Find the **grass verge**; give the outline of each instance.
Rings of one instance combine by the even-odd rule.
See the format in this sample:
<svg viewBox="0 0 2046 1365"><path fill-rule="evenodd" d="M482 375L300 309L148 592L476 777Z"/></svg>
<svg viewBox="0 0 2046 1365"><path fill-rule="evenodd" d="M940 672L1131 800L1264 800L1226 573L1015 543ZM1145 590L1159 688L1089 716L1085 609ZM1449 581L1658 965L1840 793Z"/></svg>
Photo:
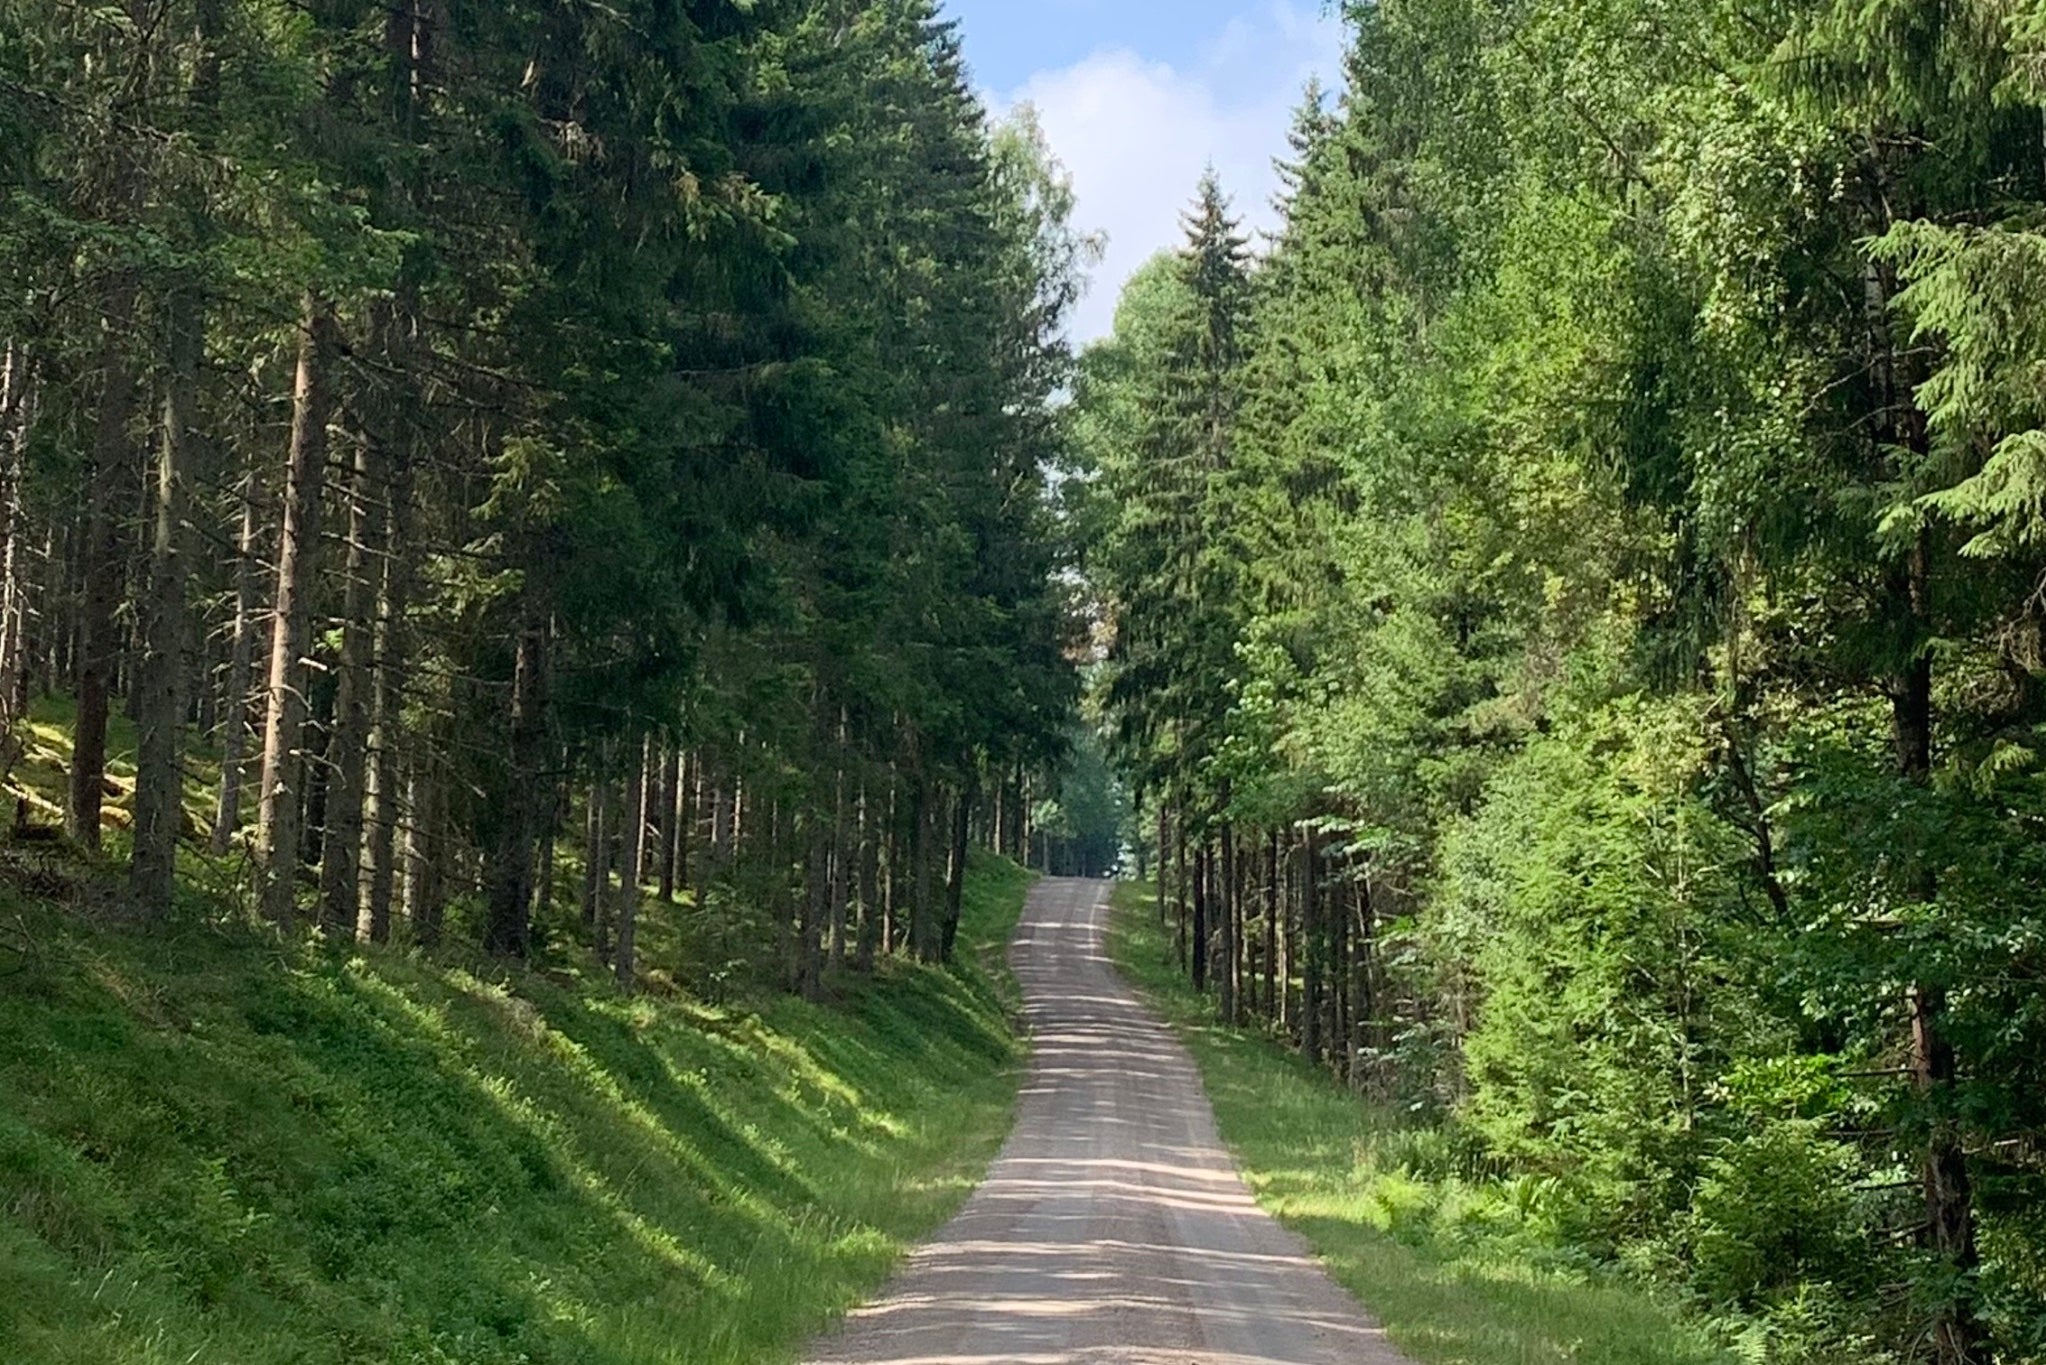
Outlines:
<svg viewBox="0 0 2046 1365"><path fill-rule="evenodd" d="M1424 1365L1732 1365L1733 1358L1710 1334L1643 1290L1617 1281L1520 1232L1509 1188L1477 1193L1433 1190L1401 1159L1414 1145L1415 1131L1344 1091L1268 1039L1217 1024L1212 999L1196 995L1176 969L1170 932L1157 923L1151 888L1125 882L1116 888L1109 952L1120 971L1172 1025L1195 1054L1221 1130L1261 1205L1306 1237L1337 1279L1371 1309L1401 1348Z"/></svg>
<svg viewBox="0 0 2046 1365"><path fill-rule="evenodd" d="M613 1365L776 1361L883 1282L902 1250L945 1220L976 1182L1009 1127L1021 1061L1002 953L1031 879L1015 866L984 858L973 866L956 970L887 963L873 981L844 980L828 1006L780 997L720 1008L678 994L622 998L600 981L390 953L281 948L273 938L195 925L146 933L90 926L43 905L0 901L0 1360L48 1365L400 1362Z"/></svg>

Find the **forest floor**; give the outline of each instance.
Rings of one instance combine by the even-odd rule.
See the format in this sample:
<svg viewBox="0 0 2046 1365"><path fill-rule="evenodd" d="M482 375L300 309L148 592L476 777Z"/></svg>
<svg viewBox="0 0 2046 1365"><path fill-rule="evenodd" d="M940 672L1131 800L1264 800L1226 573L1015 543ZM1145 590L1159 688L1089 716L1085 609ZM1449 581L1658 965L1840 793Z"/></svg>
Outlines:
<svg viewBox="0 0 2046 1365"><path fill-rule="evenodd" d="M1260 1204L1308 1241L1336 1279L1364 1303L1403 1350L1425 1365L1732 1365L1734 1355L1669 1305L1529 1232L1524 1202L1540 1196L1537 1187L1509 1182L1463 1183L1432 1171L1440 1135L1353 1096L1266 1036L1216 1023L1214 999L1195 994L1175 964L1171 930L1157 922L1153 888L1125 882L1117 887L1109 952L1118 969L1175 1028L1196 1059L1222 1135Z"/></svg>
<svg viewBox="0 0 2046 1365"><path fill-rule="evenodd" d="M944 1222L971 1190L1010 1126L1023 1052L1012 1027L1017 998L1002 957L1031 878L1013 865L982 858L970 878L957 969L885 963L873 980L838 979L825 1005L773 995L713 1004L662 978L630 999L570 950L533 972L462 954L287 945L184 906L168 926L137 930L96 913L75 868L16 861L0 877L0 1360L28 1365L154 1365L383 1362L753 1365L791 1358L800 1341L882 1284L903 1250ZM37 898L70 884L68 905Z"/></svg>

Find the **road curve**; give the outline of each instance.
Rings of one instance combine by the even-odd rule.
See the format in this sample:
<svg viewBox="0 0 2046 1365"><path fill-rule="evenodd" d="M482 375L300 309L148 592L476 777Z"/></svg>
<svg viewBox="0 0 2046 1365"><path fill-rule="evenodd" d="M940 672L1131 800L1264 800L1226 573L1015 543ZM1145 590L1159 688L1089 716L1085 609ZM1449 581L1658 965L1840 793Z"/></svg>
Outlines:
<svg viewBox="0 0 2046 1365"><path fill-rule="evenodd" d="M858 1312L808 1354L811 1365L1407 1365L1372 1321L1308 1254L1302 1241L1257 1208L1223 1147L1192 1059L1111 970L1103 951L1108 885L1098 881L1044 880L1032 893L1012 952L1035 1048L1015 1130L979 1191L934 1241L916 1253L880 1301Z"/></svg>

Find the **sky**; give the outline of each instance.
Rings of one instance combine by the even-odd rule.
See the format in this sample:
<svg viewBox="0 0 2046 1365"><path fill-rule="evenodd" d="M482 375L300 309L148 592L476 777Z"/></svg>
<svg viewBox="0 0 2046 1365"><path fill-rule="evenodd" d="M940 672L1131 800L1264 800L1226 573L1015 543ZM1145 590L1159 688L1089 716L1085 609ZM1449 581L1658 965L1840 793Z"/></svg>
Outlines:
<svg viewBox="0 0 2046 1365"><path fill-rule="evenodd" d="M1341 28L1317 0L947 0L947 14L958 20L974 79L998 113L1024 100L1036 106L1054 150L1075 179L1078 227L1108 234L1107 255L1073 321L1074 339L1084 342L1108 333L1121 284L1153 253L1180 241L1179 219L1205 166L1212 162L1246 223L1258 229L1276 226L1270 201L1278 185L1271 160L1282 151L1291 113L1310 74L1333 87L1340 67Z"/></svg>

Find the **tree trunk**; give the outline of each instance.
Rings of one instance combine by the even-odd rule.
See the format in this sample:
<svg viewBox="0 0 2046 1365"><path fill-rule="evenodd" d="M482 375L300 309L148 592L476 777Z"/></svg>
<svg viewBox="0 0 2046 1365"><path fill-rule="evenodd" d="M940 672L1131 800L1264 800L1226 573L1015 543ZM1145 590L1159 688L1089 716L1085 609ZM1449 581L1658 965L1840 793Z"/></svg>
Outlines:
<svg viewBox="0 0 2046 1365"><path fill-rule="evenodd" d="M1908 991L1913 1080L1929 1113L1930 1133L1920 1167L1926 1220L1920 1243L1965 1277L1979 1267L1971 1172L1959 1128L1954 1094L1959 1076L1957 1053L1945 1034L1946 992L1938 985L1918 981ZM1918 787L1930 784L1932 763L1932 700L1930 531L1921 529L1908 560L1904 593L1913 627L1915 649L1892 687L1893 744L1899 773ZM1963 1293L1940 1304L1930 1331L1939 1365L1977 1365L1985 1359L1981 1330ZM1912 871L1915 895L1930 905L1938 895L1937 877L1921 856Z"/></svg>
<svg viewBox="0 0 2046 1365"><path fill-rule="evenodd" d="M1331 1014L1327 1034L1338 1079L1347 1083L1351 1072L1351 976L1349 912L1346 902L1347 886L1340 882L1325 897L1323 918L1328 930L1328 995Z"/></svg>
<svg viewBox="0 0 2046 1365"><path fill-rule="evenodd" d="M671 852L677 889L692 885L692 861L702 806L703 773L700 754L693 750L682 754Z"/></svg>
<svg viewBox="0 0 2046 1365"><path fill-rule="evenodd" d="M803 814L806 847L804 857L805 881L796 919L797 942L794 957L795 986L803 998L814 1001L822 998L823 953L822 936L829 913L830 883L830 829L827 816L813 803Z"/></svg>
<svg viewBox="0 0 2046 1365"><path fill-rule="evenodd" d="M301 876L316 870L325 826L330 773L326 760L328 741L332 731L335 699L333 660L321 658L319 635L315 634L308 658L307 684L309 712L301 748L304 754L302 813L301 818ZM315 914L321 909L315 896Z"/></svg>
<svg viewBox="0 0 2046 1365"><path fill-rule="evenodd" d="M394 531L399 509L392 507L393 529L381 567L373 647L372 688L364 795L364 867L361 880L362 915L372 942L383 943L389 940L395 871L395 848L400 809L397 768L403 723L398 657L401 646L404 568L398 563L399 538ZM401 493L393 487L394 504Z"/></svg>
<svg viewBox="0 0 2046 1365"><path fill-rule="evenodd" d="M1156 877L1156 893L1158 917L1161 927L1167 922L1168 862L1168 850L1171 846L1167 805L1161 799L1157 813L1158 835Z"/></svg>
<svg viewBox="0 0 2046 1365"><path fill-rule="evenodd" d="M168 343L162 430L154 481L154 512L143 614L143 646L134 699L138 738L133 844L129 889L131 900L145 913L167 910L173 892L177 842L184 816L181 738L187 635L184 604L186 556L182 551L188 486L194 477L199 423L198 402L205 343L204 308L195 280L183 277L173 285L167 305ZM222 24L222 0L200 0L194 11L196 55L187 104L190 127L207 132L219 91L220 61L217 42ZM181 196L188 222L196 230L202 225L206 207L203 194L189 187Z"/></svg>
<svg viewBox="0 0 2046 1365"><path fill-rule="evenodd" d="M585 819L585 835L581 917L586 927L594 928L598 921L607 835L602 781L593 781L587 796Z"/></svg>
<svg viewBox="0 0 2046 1365"><path fill-rule="evenodd" d="M338 333L330 307L310 293L305 299L294 391L293 419L279 541L270 648L257 846L262 892L259 903L263 915L288 933L294 926L299 845L303 730L308 712L303 669L311 628L311 588L316 579L318 528L326 463L327 431L333 400L329 368Z"/></svg>
<svg viewBox="0 0 2046 1365"><path fill-rule="evenodd" d="M598 959L608 965L614 965L613 940L618 899L612 888L612 877L620 862L626 803L620 780L607 776L602 787L603 812L602 821L604 836L599 855L595 921L593 927L593 942ZM612 746L607 743L604 767L607 774L615 769Z"/></svg>
<svg viewBox="0 0 2046 1365"><path fill-rule="evenodd" d="M553 788L545 776L548 628L547 615L529 603L523 607L515 654L509 724L509 747L494 860L491 870L484 946L487 952L524 959L530 952L532 894L538 838ZM633 858L637 857L637 841L627 840Z"/></svg>
<svg viewBox="0 0 2046 1365"><path fill-rule="evenodd" d="M394 897L397 880L397 836L399 821L400 761L395 739L395 720L389 716L384 689L380 682L375 705L365 806L366 832L361 893L361 913L369 942L383 944L391 941Z"/></svg>
<svg viewBox="0 0 2046 1365"><path fill-rule="evenodd" d="M707 907L712 877L722 853L721 832L724 827L724 806L725 796L722 773L713 773L706 770L704 758L700 749L697 756L699 799L703 810L704 846L695 859L695 872L690 880L694 890L694 900L699 909Z"/></svg>
<svg viewBox="0 0 2046 1365"><path fill-rule="evenodd" d="M1304 832L1300 904L1301 908L1302 980L1301 1018L1303 1053L1309 1062L1318 1066L1323 1060L1322 1020L1323 1016L1322 987L1324 955L1319 884L1320 872L1316 833L1311 827Z"/></svg>
<svg viewBox="0 0 2046 1365"><path fill-rule="evenodd" d="M1006 852L1007 847L1009 802L1008 797L1008 783L1005 775L996 781L991 816L991 847L1000 852Z"/></svg>
<svg viewBox="0 0 2046 1365"><path fill-rule="evenodd" d="M259 531L254 474L245 479L242 492L242 515L237 547L235 610L225 688L220 781L210 845L215 857L227 854L239 824L249 727L248 709L258 625L256 561Z"/></svg>
<svg viewBox="0 0 2046 1365"><path fill-rule="evenodd" d="M661 789L656 826L660 833L658 886L660 898L665 902L673 900L676 892L680 850L683 838L682 817L684 762L679 748L664 750L661 768Z"/></svg>
<svg viewBox="0 0 2046 1365"><path fill-rule="evenodd" d="M0 626L0 708L9 727L20 716L25 699L22 681L26 674L25 581L26 556L22 552L28 529L22 517L22 493L28 439L35 420L36 379L26 350L10 342L0 349L0 547Z"/></svg>
<svg viewBox="0 0 2046 1365"><path fill-rule="evenodd" d="M1354 882L1355 921L1352 927L1352 1000L1350 1008L1351 1027L1348 1050L1351 1061L1351 1080L1354 1089L1364 1091L1371 1078L1365 1062L1373 1041L1374 1018L1377 1005L1374 976L1376 968L1374 946L1376 920L1368 866Z"/></svg>
<svg viewBox="0 0 2046 1365"><path fill-rule="evenodd" d="M834 774L831 834L830 838L829 917L830 946L829 963L833 972L844 972L848 954L849 905L851 889L850 864L847 851L849 817L846 773L841 765ZM842 764L844 752L844 727L841 719L838 750Z"/></svg>
<svg viewBox="0 0 2046 1365"><path fill-rule="evenodd" d="M54 695L67 679L75 687L79 659L83 590L83 568L87 554L85 546L87 523L81 519L72 519L61 530L61 553L56 560L62 569L53 572L56 590L53 594L56 619L50 631L48 663L44 689L46 695Z"/></svg>
<svg viewBox="0 0 2046 1365"><path fill-rule="evenodd" d="M631 855L632 863L638 870L643 883L650 879L658 863L654 852L657 831L666 827L657 823L657 812L660 806L659 782L661 765L650 754L640 762L639 770L642 789L638 797L641 817L634 831L636 846Z"/></svg>
<svg viewBox="0 0 2046 1365"><path fill-rule="evenodd" d="M430 947L438 944L442 936L446 896L442 849L447 819L445 788L434 755L422 748L409 764L407 807L413 815L407 830L406 914L414 943Z"/></svg>
<svg viewBox="0 0 2046 1365"><path fill-rule="evenodd" d="M422 396L415 353L419 307L419 276L407 265L393 299L377 308L377 333L390 379L375 408L382 427L367 434L380 447L372 452L372 466L382 474L381 553L372 577L376 587L372 624L369 716L362 820L365 827L358 892L361 918L373 943L389 940L397 865L396 848L400 812L399 753L403 743L406 612L410 583L407 543L412 526L413 471ZM417 144L431 34L419 0L402 0L385 8L384 42L393 132L401 143ZM414 219L422 194L420 162L414 163L409 176L395 178L391 185L391 218L402 224Z"/></svg>
<svg viewBox="0 0 2046 1365"><path fill-rule="evenodd" d="M324 924L332 935L353 937L359 930L364 812L372 715L376 591L372 579L381 560L384 489L373 438L358 439L348 488L349 522L343 584L342 630L333 719L327 751L328 784L321 859L321 896Z"/></svg>
<svg viewBox="0 0 2046 1365"><path fill-rule="evenodd" d="M1175 924L1175 943L1179 970L1183 973L1188 971L1188 936L1189 890L1186 836L1184 808L1180 807L1173 820L1174 862L1173 876Z"/></svg>
<svg viewBox="0 0 2046 1365"><path fill-rule="evenodd" d="M911 936L918 959L929 964L939 960L941 949L941 927L938 922L939 906L936 885L936 865L938 854L938 806L929 777L918 778L914 803L915 847L913 854L915 883L911 913Z"/></svg>
<svg viewBox="0 0 2046 1365"><path fill-rule="evenodd" d="M1282 1010L1278 996L1280 977L1278 971L1278 922L1280 915L1280 871L1281 845L1277 831L1268 836L1265 854L1265 912L1263 941L1264 1011L1268 1019L1276 1021L1282 1018Z"/></svg>
<svg viewBox="0 0 2046 1365"><path fill-rule="evenodd" d="M902 799L902 782L899 774L891 770L886 825L886 881L883 893L883 911L880 947L883 954L894 955L902 939L901 930L908 880L905 871L914 835L905 827L911 817L907 813L909 804Z"/></svg>
<svg viewBox="0 0 2046 1365"><path fill-rule="evenodd" d="M963 892L970 854L971 819L975 795L970 783L955 793L939 959L949 963L953 958L963 910Z"/></svg>
<svg viewBox="0 0 2046 1365"><path fill-rule="evenodd" d="M715 859L706 859L705 874L729 875L735 860L735 852L739 829L739 807L742 795L735 771L728 779L719 783L716 794L713 827Z"/></svg>
<svg viewBox="0 0 2046 1365"><path fill-rule="evenodd" d="M1221 957L1220 1004L1223 1021L1232 1026L1240 1023L1239 1002L1239 967L1240 947L1239 898L1236 894L1236 865L1234 832L1232 826L1224 825L1220 835Z"/></svg>
<svg viewBox="0 0 2046 1365"><path fill-rule="evenodd" d="M872 974L884 926L884 910L879 902L880 866L883 837L871 784L863 782L858 800L859 848L859 925L855 967L861 974Z"/></svg>
<svg viewBox="0 0 2046 1365"><path fill-rule="evenodd" d="M26 713L33 649L29 627L31 593L24 533L19 457L19 449L11 453L0 451L0 458L15 458L17 475L9 482L5 504L14 529L0 558L0 637L0 705L8 718L18 718Z"/></svg>
<svg viewBox="0 0 2046 1365"><path fill-rule="evenodd" d="M635 770L626 781L626 809L624 815L623 864L618 906L617 935L613 963L616 982L621 991L632 992L636 986L636 932L641 895L642 855L644 850L645 802L651 740L643 740L632 746L636 752Z"/></svg>
<svg viewBox="0 0 2046 1365"><path fill-rule="evenodd" d="M1250 907L1252 887L1260 881L1258 870L1262 848L1253 836L1239 839L1235 855L1238 884L1234 891L1237 919L1237 932L1241 955L1238 989L1240 1015L1245 1019L1255 1016L1260 1006L1261 943Z"/></svg>
<svg viewBox="0 0 2046 1365"><path fill-rule="evenodd" d="M1027 827L1029 816L1027 804L1027 789L1024 765L1019 761L1016 765L1010 787L1011 813L1009 835L1011 842L1008 855L1020 865L1027 856Z"/></svg>
<svg viewBox="0 0 2046 1365"><path fill-rule="evenodd" d="M1032 818L1030 778L1026 772L1019 782L1019 793L1020 859L1027 868L1032 862L1034 832Z"/></svg>
<svg viewBox="0 0 2046 1365"><path fill-rule="evenodd" d="M183 777L180 740L185 637L184 600L185 557L181 551L187 485L192 477L197 440L199 376L204 340L200 303L193 285L185 282L174 290L169 306L170 336L161 439L155 473L154 510L145 612L144 649L137 676L135 698L138 744L129 894L139 911L158 915L169 908L174 884L176 846L183 815Z"/></svg>
<svg viewBox="0 0 2046 1365"><path fill-rule="evenodd" d="M1278 974L1277 1008L1281 1032L1286 1036L1297 1040L1300 1014L1298 993L1294 985L1303 956L1300 928L1301 905L1299 848L1289 834L1281 842L1277 875L1280 900L1279 937L1280 964Z"/></svg>
<svg viewBox="0 0 2046 1365"><path fill-rule="evenodd" d="M75 665L77 702L66 816L66 831L75 842L96 850L100 844L111 696L121 642L116 610L125 575L117 507L136 468L130 428L134 418L136 380L127 352L136 323L138 284L132 269L117 271L103 304L99 407L86 482L86 504L77 560L80 571ZM120 173L132 180L133 170Z"/></svg>
<svg viewBox="0 0 2046 1365"><path fill-rule="evenodd" d="M771 870L769 904L778 935L779 958L785 990L800 992L804 973L803 934L813 912L808 874L809 862L799 842L809 831L799 813L790 810L786 800L772 801L760 857ZM798 869L798 876L790 877L790 869Z"/></svg>

